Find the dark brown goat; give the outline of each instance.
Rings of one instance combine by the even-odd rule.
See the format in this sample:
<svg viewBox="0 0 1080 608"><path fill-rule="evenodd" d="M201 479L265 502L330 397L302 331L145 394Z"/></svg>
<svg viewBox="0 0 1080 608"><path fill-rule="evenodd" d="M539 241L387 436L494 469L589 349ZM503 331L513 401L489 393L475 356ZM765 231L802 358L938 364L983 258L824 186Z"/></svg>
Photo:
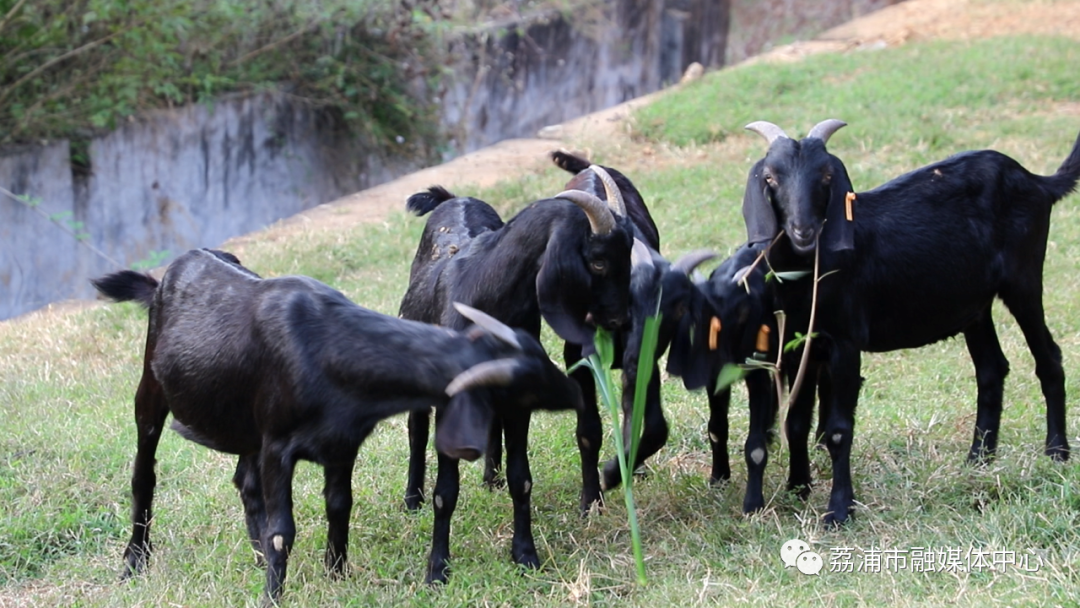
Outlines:
<svg viewBox="0 0 1080 608"><path fill-rule="evenodd" d="M266 558L266 603L278 600L295 534L291 489L294 466L302 458L324 466L328 541L325 565L336 574L345 569L349 517L352 505L351 476L359 446L382 418L439 404L443 422L437 432L436 447L457 458L477 458L482 453L494 402L504 409L542 399L580 405L580 390L550 360L537 341L527 333L513 330L466 306L457 310L480 325L465 333L390 317L360 307L326 285L308 277L261 278L238 264L232 255L196 249L173 261L160 283L147 275L125 270L92 281L101 293L117 301L135 300L150 309L144 368L135 401L138 447L132 480L134 530L125 550L126 576L143 571L150 555L155 452L167 416L172 413L175 427L184 437L208 447L240 456L233 480L242 498L251 543Z"/></svg>

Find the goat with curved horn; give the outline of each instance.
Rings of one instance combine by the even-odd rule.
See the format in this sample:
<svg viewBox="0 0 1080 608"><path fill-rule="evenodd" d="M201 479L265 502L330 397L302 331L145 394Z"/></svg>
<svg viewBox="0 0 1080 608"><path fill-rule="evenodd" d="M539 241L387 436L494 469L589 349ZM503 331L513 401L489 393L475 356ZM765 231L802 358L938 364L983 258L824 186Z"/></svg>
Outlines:
<svg viewBox="0 0 1080 608"><path fill-rule="evenodd" d="M600 179L604 186L607 200L609 205L614 212L621 216L626 217L627 213L626 205L621 191L614 179L603 167L594 164L589 167Z"/></svg>
<svg viewBox="0 0 1080 608"><path fill-rule="evenodd" d="M745 129L755 132L765 138L770 145L779 138L790 138L783 129L773 123L765 121L756 121L746 125Z"/></svg>
<svg viewBox="0 0 1080 608"><path fill-rule="evenodd" d="M829 138L839 129L847 125L844 121L836 119L826 119L815 125L806 136L808 138L816 138L821 139L823 143L827 143Z"/></svg>
<svg viewBox="0 0 1080 608"><path fill-rule="evenodd" d="M692 251L678 258L671 268L688 276L700 265L707 261L717 258L718 254L711 250L701 249Z"/></svg>
<svg viewBox="0 0 1080 608"><path fill-rule="evenodd" d="M606 203L594 195L578 190L568 190L557 194L554 198L566 199L580 207L587 214L593 235L605 235L611 233L616 227L616 222Z"/></svg>
<svg viewBox="0 0 1080 608"><path fill-rule="evenodd" d="M520 350L521 346L513 329L484 312L470 306L454 301L453 306L461 315L468 319L477 326L481 328L507 344Z"/></svg>

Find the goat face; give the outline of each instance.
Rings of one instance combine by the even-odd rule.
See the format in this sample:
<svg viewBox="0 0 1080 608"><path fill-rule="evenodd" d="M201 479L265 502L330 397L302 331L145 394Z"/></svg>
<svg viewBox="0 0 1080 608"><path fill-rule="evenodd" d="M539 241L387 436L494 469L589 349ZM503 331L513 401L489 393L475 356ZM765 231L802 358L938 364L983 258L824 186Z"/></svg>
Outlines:
<svg viewBox="0 0 1080 608"><path fill-rule="evenodd" d="M569 232L552 238L546 248L536 280L538 301L542 316L559 336L567 341L591 348L596 326L611 330L622 327L629 319L632 228L627 218L613 214L615 228L605 233L592 232L584 220L563 226L558 230Z"/></svg>
<svg viewBox="0 0 1080 608"><path fill-rule="evenodd" d="M761 326L769 323L770 308L765 283L765 270L760 266L750 269L767 243L745 244L714 271L708 281L696 285L696 297L688 299L685 319L673 340L669 356L668 372L682 377L685 388L692 390L704 387L727 363L740 364L757 349L758 336Z"/></svg>
<svg viewBox="0 0 1080 608"><path fill-rule="evenodd" d="M814 127L804 140L789 139L775 124L761 122L753 123L747 127L763 135L770 143L766 156L751 168L744 195L743 210L750 242L772 240L782 228L797 255L813 254L820 238L829 250L851 249L854 230L846 214L847 196L852 187L843 163L825 149L828 136L844 125L841 121L827 120Z"/></svg>

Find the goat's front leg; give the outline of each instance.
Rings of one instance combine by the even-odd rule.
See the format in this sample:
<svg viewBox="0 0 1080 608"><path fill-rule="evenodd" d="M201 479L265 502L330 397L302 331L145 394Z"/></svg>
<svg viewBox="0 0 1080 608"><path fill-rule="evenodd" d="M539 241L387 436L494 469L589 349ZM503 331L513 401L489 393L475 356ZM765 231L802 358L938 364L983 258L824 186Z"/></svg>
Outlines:
<svg viewBox="0 0 1080 608"><path fill-rule="evenodd" d="M662 410L660 392L660 379L658 366L653 364L652 374L646 388L641 434L635 461L627 463L630 474L643 465L645 461L665 445L668 437L668 426ZM632 436L632 419L637 377L637 365L624 362L622 400L622 430L625 452L628 460ZM606 462L603 471L601 488L606 491L616 487L623 481L617 457Z"/></svg>
<svg viewBox="0 0 1080 608"><path fill-rule="evenodd" d="M837 346L829 368L828 378L823 380L824 396L829 402L829 413L825 428L825 441L831 457L833 472L833 484L827 511L823 521L828 525L840 525L846 521L854 505L854 497L850 459L857 402L862 380L860 374L861 353L857 348Z"/></svg>
<svg viewBox="0 0 1080 608"><path fill-rule="evenodd" d="M602 506L602 497L598 467L600 450L602 446L602 424L597 405L595 381L590 370L584 367L579 367L570 375L581 387L583 406L577 413L577 428L576 433L581 461L582 486L579 504L582 515L587 515L594 504ZM580 347L566 342L564 346L564 357L568 367L581 359Z"/></svg>
<svg viewBox="0 0 1080 608"><path fill-rule="evenodd" d="M168 406L160 385L154 377L149 365L149 356L135 399L135 417L137 432L137 451L134 464L131 484L132 490L132 514L133 532L124 552L125 567L120 576L125 579L142 572L147 566L152 548L150 537L150 527L152 520L152 504L156 483L155 456L163 425L169 413Z"/></svg>
<svg viewBox="0 0 1080 608"><path fill-rule="evenodd" d="M449 572L448 562L450 558L449 541L451 519L457 503L460 485L459 461L437 452L437 477L433 496L434 520L431 553L430 551L426 580L429 584L446 582ZM440 411L436 410L436 424L439 424Z"/></svg>
<svg viewBox="0 0 1080 608"><path fill-rule="evenodd" d="M768 434L775 421L776 413L776 394L770 374L763 370L754 370L745 378L749 396L749 430L744 449L745 460L748 472L747 485L743 508L744 514L762 510L765 505L763 494L763 479L768 460Z"/></svg>
<svg viewBox="0 0 1080 608"><path fill-rule="evenodd" d="M1003 401L1004 382L1009 370L1009 364L1001 348L992 319L991 307L987 306L985 311L976 322L964 330L964 337L975 368L978 389L976 422L973 441L968 456L968 462L984 462L993 456L996 451Z"/></svg>
<svg viewBox="0 0 1080 608"><path fill-rule="evenodd" d="M539 561L531 529L531 497L532 482L527 451L530 411L524 410L512 414L504 418L507 466L506 471L508 488L513 501L513 517L514 527L512 545L512 557L514 562L532 568L539 568Z"/></svg>
<svg viewBox="0 0 1080 608"><path fill-rule="evenodd" d="M727 444L729 437L729 410L731 393L729 387L714 393L712 389L715 385L716 378L710 378L710 385L705 388L708 396L710 415L707 426L712 455L712 466L710 476L710 483L717 484L729 480L731 474Z"/></svg>
<svg viewBox="0 0 1080 608"><path fill-rule="evenodd" d="M426 447L427 449L430 423L430 408L419 411L413 411L408 414L408 432L410 451L408 465L407 483L405 495L405 505L408 510L418 510L423 503L426 462Z"/></svg>
<svg viewBox="0 0 1080 608"><path fill-rule="evenodd" d="M781 423L785 425L789 448L789 472L787 490L796 492L800 499L805 500L809 497L812 481L808 442L818 384L819 365L812 357L808 362L802 386L788 412L786 419ZM796 369L799 363L798 357L785 357L784 364L788 371L788 379L793 383Z"/></svg>
<svg viewBox="0 0 1080 608"><path fill-rule="evenodd" d="M353 448L351 456L341 460L339 464L324 466L324 492L326 516L328 524L327 545L325 556L325 564L328 571L332 576L344 576L346 569L349 522L353 501L351 482L357 449Z"/></svg>
<svg viewBox="0 0 1080 608"><path fill-rule="evenodd" d="M263 474L263 485L267 516L267 524L263 534L262 543L267 564L264 605L277 605L287 573L287 561L295 539L295 523L293 517L293 502L291 485L295 466L295 456L285 450L285 446L268 439L264 439L261 455L261 467Z"/></svg>
<svg viewBox="0 0 1080 608"><path fill-rule="evenodd" d="M266 522L266 515L262 484L259 452L240 456L237 465L233 478L233 482L239 492L244 507L246 524L251 544L256 556L256 563L261 566L265 566L265 558L261 542Z"/></svg>

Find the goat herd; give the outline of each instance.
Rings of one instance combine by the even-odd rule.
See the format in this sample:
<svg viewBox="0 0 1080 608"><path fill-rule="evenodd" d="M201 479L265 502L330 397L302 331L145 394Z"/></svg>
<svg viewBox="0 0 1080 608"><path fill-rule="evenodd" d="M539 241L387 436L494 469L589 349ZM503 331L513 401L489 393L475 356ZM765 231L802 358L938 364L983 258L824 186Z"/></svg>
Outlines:
<svg viewBox="0 0 1080 608"><path fill-rule="evenodd" d="M745 512L763 509L762 479L779 399L772 371L751 361L775 361L795 396L785 423L791 448L788 487L806 498L811 482L808 442L816 397L820 409L815 438L827 447L834 470L826 523L842 524L854 506L850 461L862 352L914 348L962 333L976 369L978 410L969 460L991 457L996 447L1007 366L990 313L995 296L1013 313L1033 354L1047 409L1046 454L1057 460L1068 459L1062 356L1044 322L1042 274L1052 204L1072 192L1080 175L1080 136L1054 176L1038 176L996 151L964 152L856 195L841 160L826 151L826 142L845 123L830 118L797 141L769 122L748 125L770 142L766 156L751 167L742 206L749 239L705 281L691 272L715 254L696 251L671 264L660 255L660 235L638 190L621 172L557 151L552 159L574 176L561 194L531 204L505 223L488 204L434 187L408 198L407 208L428 217L397 319L361 308L330 287L307 277L260 278L227 252L194 249L172 263L161 280L127 270L93 281L99 292L116 301L137 301L150 310L144 366L134 405L139 440L132 479L133 532L125 551L125 577L143 571L150 556L155 453L167 414L182 437L239 458L233 479L243 502L250 541L266 567L266 602L278 602L295 533L291 485L298 458L324 466L328 541L325 566L334 574L345 570L353 466L361 443L381 419L408 411L410 454L405 504L415 510L424 502L425 455L433 406L438 475L431 497L435 518L427 581L447 580L450 524L459 493L459 460L485 458L484 482L494 485L505 447L505 478L513 503L512 560L527 567L540 565L532 534L527 436L532 410L575 410L582 479L580 509L585 513L622 479L615 458L599 468L602 431L593 378L585 368L566 375L552 362L538 341L543 318L563 341L567 366L591 353L596 327L613 331L623 372L623 409L630 410L645 317L661 312L658 346L646 398L645 421L635 468L662 447L669 433L660 402L658 358L668 352L668 373L681 377L689 390L708 386L713 480L729 479L727 413L731 393L716 382L724 366L742 365L750 403ZM797 334L809 337L789 354L782 347Z"/></svg>

